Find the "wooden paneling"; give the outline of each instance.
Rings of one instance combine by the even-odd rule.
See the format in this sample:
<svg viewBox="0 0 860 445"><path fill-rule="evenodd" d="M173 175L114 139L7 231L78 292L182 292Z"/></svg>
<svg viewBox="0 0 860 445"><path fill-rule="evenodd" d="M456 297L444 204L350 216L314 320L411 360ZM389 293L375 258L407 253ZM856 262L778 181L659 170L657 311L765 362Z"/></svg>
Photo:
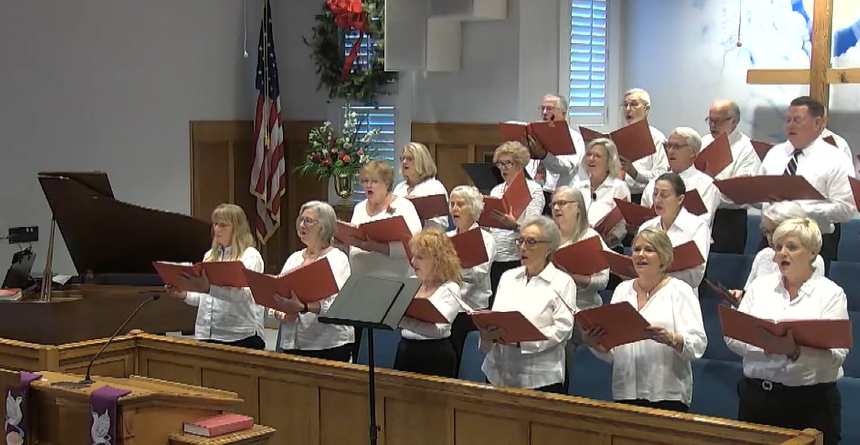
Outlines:
<svg viewBox="0 0 860 445"><path fill-rule="evenodd" d="M491 161L493 152L503 141L496 124L461 123L423 123L417 122L412 124L412 140L423 144L427 146L436 163L438 170L437 178L444 184L449 191L459 185L472 184L468 177L461 167L461 163L467 163Z"/></svg>

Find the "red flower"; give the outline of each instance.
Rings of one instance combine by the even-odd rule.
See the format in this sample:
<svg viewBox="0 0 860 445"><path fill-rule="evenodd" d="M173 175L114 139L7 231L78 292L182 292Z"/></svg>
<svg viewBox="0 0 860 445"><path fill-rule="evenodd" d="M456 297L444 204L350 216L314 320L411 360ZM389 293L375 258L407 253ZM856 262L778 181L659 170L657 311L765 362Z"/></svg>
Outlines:
<svg viewBox="0 0 860 445"><path fill-rule="evenodd" d="M338 139L338 137L336 136L332 136L331 138L331 142L336 143Z"/></svg>
<svg viewBox="0 0 860 445"><path fill-rule="evenodd" d="M363 150L359 149L360 150L357 150L356 154L359 156L363 156L364 154Z"/></svg>
<svg viewBox="0 0 860 445"><path fill-rule="evenodd" d="M331 164L332 162L331 158L327 158L323 160L322 163L323 166L327 166Z"/></svg>
<svg viewBox="0 0 860 445"><path fill-rule="evenodd" d="M362 0L327 0L327 4L329 8L333 13L337 15L347 13L352 13L357 14L363 11Z"/></svg>
<svg viewBox="0 0 860 445"><path fill-rule="evenodd" d="M338 153L338 152L337 148L331 148L331 153Z"/></svg>
<svg viewBox="0 0 860 445"><path fill-rule="evenodd" d="M313 160L317 160L316 161L320 160L321 155L319 154L321 153L314 153L313 156ZM310 155L309 158L310 160Z"/></svg>
<svg viewBox="0 0 860 445"><path fill-rule="evenodd" d="M349 155L343 155L342 158L343 162L350 162L350 158L351 159Z"/></svg>

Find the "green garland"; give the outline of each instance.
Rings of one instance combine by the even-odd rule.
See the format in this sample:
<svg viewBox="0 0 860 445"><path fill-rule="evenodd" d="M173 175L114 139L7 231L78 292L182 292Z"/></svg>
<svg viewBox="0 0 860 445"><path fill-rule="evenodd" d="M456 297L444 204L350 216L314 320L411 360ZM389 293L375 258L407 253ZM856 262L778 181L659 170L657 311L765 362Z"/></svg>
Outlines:
<svg viewBox="0 0 860 445"><path fill-rule="evenodd" d="M335 16L324 1L323 11L315 16L317 24L313 28L313 37L309 40L303 38L305 44L312 48L312 55L319 80L316 90L327 89L329 99L340 98L349 102L372 105L377 104L377 97L386 94L385 88L396 78L397 73L384 71L384 0L362 0L363 10L368 13L369 20L367 25L375 44L368 67L360 68L354 65L353 71L347 79L342 79L341 73L345 60L343 41L344 30L335 26L334 22Z"/></svg>

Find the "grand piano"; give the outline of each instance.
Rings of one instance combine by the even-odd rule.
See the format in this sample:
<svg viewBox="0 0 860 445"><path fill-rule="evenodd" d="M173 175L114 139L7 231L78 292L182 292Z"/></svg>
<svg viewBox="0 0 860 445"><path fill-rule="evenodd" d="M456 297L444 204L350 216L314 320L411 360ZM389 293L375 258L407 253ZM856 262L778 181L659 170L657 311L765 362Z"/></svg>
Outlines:
<svg viewBox="0 0 860 445"><path fill-rule="evenodd" d="M52 345L109 337L138 305L156 293L163 293L163 284L152 266L152 260L198 262L211 244L210 224L185 215L150 209L122 202L115 198L107 174L98 172L39 173L38 179L79 275L63 286L53 283L50 301L41 301L38 286L18 301L0 302L0 337L39 344ZM161 298L144 306L124 330L139 329L150 333L193 332L197 309L172 298ZM46 261L51 262L52 245Z"/></svg>

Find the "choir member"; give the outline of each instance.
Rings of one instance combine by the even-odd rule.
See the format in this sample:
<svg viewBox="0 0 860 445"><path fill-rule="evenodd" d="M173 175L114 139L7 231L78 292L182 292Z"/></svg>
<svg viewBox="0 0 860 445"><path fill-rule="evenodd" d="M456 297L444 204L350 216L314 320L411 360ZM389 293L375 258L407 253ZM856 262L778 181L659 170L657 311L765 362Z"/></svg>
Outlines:
<svg viewBox="0 0 860 445"><path fill-rule="evenodd" d="M616 145L608 138L598 138L589 143L586 153L585 160L580 167L580 171L584 171L587 179L577 179L572 186L578 189L585 202L584 210L587 215L587 222L594 228L610 212L616 207L615 198L630 201L631 197L629 187L621 177L621 165L618 155ZM619 247L627 232L625 223L621 221L603 241L610 247Z"/></svg>
<svg viewBox="0 0 860 445"><path fill-rule="evenodd" d="M686 283L667 274L666 270L673 261L672 243L666 233L656 228L642 230L634 239L632 259L638 278L622 282L614 291L611 304L629 302L650 324L646 332L648 339L615 347L609 350L598 344L605 331L601 326L583 332L583 341L590 346L598 357L612 364L612 392L614 401L633 405L688 413L692 398L693 381L691 362L702 357L707 345L700 304L692 288Z"/></svg>
<svg viewBox="0 0 860 445"><path fill-rule="evenodd" d="M683 180L686 190L697 190L708 213L700 215L710 226L713 222L714 214L720 202L720 191L714 184L713 178L695 168L694 163L702 147L702 141L698 133L694 129L687 127L677 127L670 135L668 140L664 145L668 158L670 171L676 174ZM641 202L643 206L649 207L653 206L654 185L656 181L652 180L645 189Z"/></svg>
<svg viewBox="0 0 860 445"><path fill-rule="evenodd" d="M663 145L666 141L665 135L654 127L650 125L650 130L654 144L656 148L656 152L641 159L631 162L625 158L621 158L622 167L625 172L625 179L632 195L633 202L639 203L646 185L668 169L668 161ZM624 96L621 106L627 126L647 119L650 112L651 104L650 94L638 87L627 91Z"/></svg>
<svg viewBox="0 0 860 445"><path fill-rule="evenodd" d="M797 345L790 330L783 336L776 336L761 328L759 333L764 349L729 338L724 338L730 349L743 357L744 378L738 384L739 405L738 418L742 421L800 430L812 427L822 432L825 445L839 444L841 427L841 398L836 383L843 375L842 365L848 353L848 349L821 349ZM773 235L774 247L779 273L760 276L751 285L737 310L759 318L775 321L807 319L848 319L846 294L840 287L824 276L815 276L812 265L822 246L822 237L814 219L805 218L788 220L779 225Z"/></svg>
<svg viewBox="0 0 860 445"><path fill-rule="evenodd" d="M573 329L576 295L576 285L570 276L556 268L550 261L550 256L559 247L561 235L555 223L545 216L537 215L524 220L516 244L519 248L522 265L504 273L499 284L496 301L492 305L492 311L518 311L546 336L547 340L505 344L501 342L505 334L503 329L496 327L481 330L480 346L487 353L482 369L489 383L498 386L516 387L561 394L565 394L565 343L569 338Z"/></svg>
<svg viewBox="0 0 860 445"><path fill-rule="evenodd" d="M297 299L294 294L285 296L274 296L282 311L273 311L274 317L280 321L279 333L280 347L283 352L295 355L346 362L350 361L354 332L353 327L320 323L316 317L325 314L336 298L337 294L316 302L306 304ZM300 240L306 247L290 255L283 266L282 274L322 259L327 259L339 290L350 276L350 266L348 256L331 244L336 228L336 218L335 211L329 204L317 201L310 201L301 207L296 223L296 227Z"/></svg>
<svg viewBox="0 0 860 445"><path fill-rule="evenodd" d="M451 324L459 312L460 306L458 299L460 294L461 272L460 263L453 245L446 233L434 228L429 228L412 237L409 245L412 255L412 263L415 275L422 283L414 299L427 298L448 322L435 324L425 322L406 316L400 321L401 337L395 358L394 369L398 370L453 378L457 376L457 361L454 350L448 338L451 333Z"/></svg>
<svg viewBox="0 0 860 445"><path fill-rule="evenodd" d="M210 343L242 347L259 350L265 350L264 329L265 308L256 304L249 288L238 288L226 287L210 284L205 272L198 276L182 275L183 286L194 291L180 291L170 285L166 286L167 295L183 300L188 305L198 307L195 329L195 338ZM211 249L204 254L203 262L230 261L241 261L245 268L257 272L263 272L264 264L262 256L254 246L255 242L244 210L235 204L220 204L211 215L213 239Z"/></svg>
<svg viewBox="0 0 860 445"><path fill-rule="evenodd" d="M750 138L743 133L738 127L740 120L740 108L734 101L724 100L718 100L711 105L706 122L709 128L709 133L702 137L702 147L707 148L717 137L725 133L728 139L732 156L732 162L714 177L715 181L737 177L757 175L761 165L761 161L752 145ZM711 247L712 252L743 254L747 233L748 212L746 208L735 204L728 198L721 194L719 207L715 213L712 228L713 243Z"/></svg>
<svg viewBox="0 0 860 445"><path fill-rule="evenodd" d="M435 195L445 195L447 200L448 193L444 185L436 178L437 172L437 167L426 146L420 143L411 142L404 147L400 159L401 173L405 180L394 186L393 195L401 197L421 197ZM423 222L425 228L434 227L444 231L448 229L449 222L447 216L439 216L427 220Z"/></svg>
<svg viewBox="0 0 860 445"><path fill-rule="evenodd" d="M683 281L693 288L694 292L698 296L698 287L703 280L710 247L710 232L706 219L693 215L683 208L684 195L687 190L683 180L677 173L663 173L655 182L653 190L653 207L658 216L643 223L639 230L643 231L650 228L657 228L666 232L674 248L692 240L698 248L705 262L698 267L674 272L670 275Z"/></svg>
<svg viewBox="0 0 860 445"><path fill-rule="evenodd" d="M488 261L469 268L462 268L462 284L460 288L460 298L471 310L481 310L489 308L489 300L492 292L490 280L490 271L495 255L495 241L489 232L479 227L477 221L484 208L483 198L479 190L472 186L458 186L451 190L449 204L455 229L447 233L451 237L476 229L480 231L487 254ZM450 340L458 363L458 370L465 340L468 333L477 329L463 307L460 311L452 324Z"/></svg>

